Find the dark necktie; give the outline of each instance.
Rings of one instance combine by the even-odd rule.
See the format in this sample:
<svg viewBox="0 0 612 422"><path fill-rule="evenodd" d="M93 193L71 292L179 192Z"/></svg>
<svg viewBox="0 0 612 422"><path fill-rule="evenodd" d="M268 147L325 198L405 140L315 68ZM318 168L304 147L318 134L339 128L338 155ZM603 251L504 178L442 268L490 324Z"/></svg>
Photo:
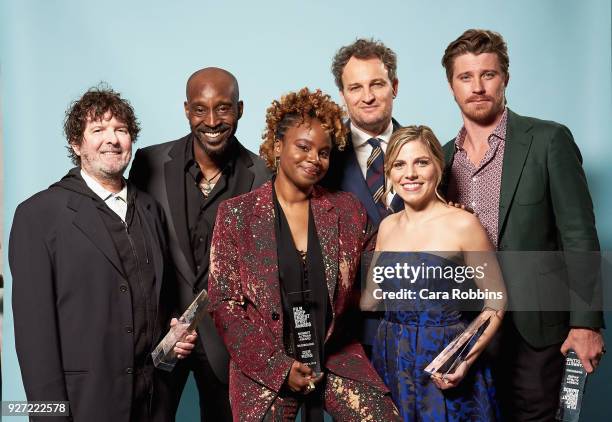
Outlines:
<svg viewBox="0 0 612 422"><path fill-rule="evenodd" d="M384 164L384 154L380 144L380 140L376 138L371 138L367 141L372 147L372 151L367 161L366 182L374 200L382 217L387 215L386 205L383 196L385 189Z"/></svg>

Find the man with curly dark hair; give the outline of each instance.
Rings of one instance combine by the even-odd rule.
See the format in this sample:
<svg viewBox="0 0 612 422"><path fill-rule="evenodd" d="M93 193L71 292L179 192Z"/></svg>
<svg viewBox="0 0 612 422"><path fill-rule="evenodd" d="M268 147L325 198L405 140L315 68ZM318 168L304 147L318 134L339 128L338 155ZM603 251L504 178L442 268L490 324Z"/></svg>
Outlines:
<svg viewBox="0 0 612 422"><path fill-rule="evenodd" d="M185 309L200 291L207 288L208 280L210 243L218 206L221 201L250 191L269 179L270 174L262 160L243 146L235 135L243 110L243 103L240 99L238 82L231 73L223 69L212 67L195 71L187 81L184 111L192 131L180 139L141 149L137 151L130 173L130 178L138 187L154 196L164 210L168 220L169 246L175 268L180 307ZM176 388L175 406L178 407L182 390L190 371L193 371L200 395L200 412L202 421L231 421L231 412L228 397L228 354L207 314L198 327L201 340L197 345L194 354L175 368Z"/></svg>
<svg viewBox="0 0 612 422"><path fill-rule="evenodd" d="M154 369L150 351L167 330L171 312L176 312L172 301L174 284L167 276L166 243L162 211L153 198L137 189L122 177L130 160L132 147L140 127L130 104L112 89L101 86L88 91L68 109L64 126L72 160L77 166L58 182L19 205L15 213L9 243L9 261L13 279L13 306L16 348L28 400L68 401L71 418L67 414L63 420L88 421L168 421L173 419L171 386L168 375ZM194 344L178 343L180 356L187 355ZM195 342L195 336L189 336L189 341Z"/></svg>

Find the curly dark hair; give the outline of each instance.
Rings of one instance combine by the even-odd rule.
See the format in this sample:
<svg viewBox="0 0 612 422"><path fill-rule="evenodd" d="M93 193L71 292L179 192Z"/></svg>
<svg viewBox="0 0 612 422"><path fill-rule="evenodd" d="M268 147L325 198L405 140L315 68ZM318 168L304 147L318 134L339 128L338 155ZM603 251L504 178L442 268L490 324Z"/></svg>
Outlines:
<svg viewBox="0 0 612 422"><path fill-rule="evenodd" d="M265 160L268 167L274 170L275 164L274 143L278 140L283 140L287 129L301 124L309 118L315 118L319 120L322 126L330 135L332 142L332 146L340 150L345 149L347 130L342 120L343 114L339 105L332 101L330 96L324 93L319 89L313 92L305 87L298 92L292 92L283 96L280 101L274 100L266 113L266 128L262 136L263 142L260 147L260 156Z"/></svg>
<svg viewBox="0 0 612 422"><path fill-rule="evenodd" d="M102 83L97 86L91 88L80 98L71 103L66 112L63 128L68 144L67 148L69 157L76 166L80 166L80 157L72 150L72 145L81 145L84 133L88 120L96 121L102 119L107 112L127 126L132 142L135 142L140 131L140 126L133 109L128 100L121 97L121 95L113 90L105 84Z"/></svg>
<svg viewBox="0 0 612 422"><path fill-rule="evenodd" d="M332 63L331 70L335 80L336 86L341 90L343 89L342 74L345 66L352 57L364 60L366 59L377 58L383 63L388 73L389 81L394 82L397 78L397 57L394 51L384 45L382 42L371 39L357 39L354 43L340 48L335 55Z"/></svg>
<svg viewBox="0 0 612 422"><path fill-rule="evenodd" d="M506 44L502 36L498 33L493 31L481 29L468 29L460 36L448 45L442 59L442 65L446 71L447 80L450 82L453 76L454 62L455 58L461 55L469 53L477 55L484 53L493 53L497 55L501 69L507 78L509 67L509 58Z"/></svg>

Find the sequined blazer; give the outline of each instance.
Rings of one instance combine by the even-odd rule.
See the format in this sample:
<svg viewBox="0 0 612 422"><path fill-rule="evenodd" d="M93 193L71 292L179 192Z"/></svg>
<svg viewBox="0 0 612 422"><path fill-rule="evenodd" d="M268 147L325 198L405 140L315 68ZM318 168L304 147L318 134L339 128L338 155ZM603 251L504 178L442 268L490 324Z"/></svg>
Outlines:
<svg viewBox="0 0 612 422"><path fill-rule="evenodd" d="M257 421L261 419L278 394L288 374L294 359L286 355L283 344L283 324L274 223L274 211L271 181L254 191L225 201L219 207L212 242L209 282L210 308L217 328L230 354L230 398L235 421ZM325 368L336 375L366 383L386 393L387 389L369 362L360 344L346 335L352 322L349 313L355 303L354 279L358 270L361 252L366 240L366 214L358 200L346 192L330 192L315 185L311 205L322 253L333 318L325 337Z"/></svg>

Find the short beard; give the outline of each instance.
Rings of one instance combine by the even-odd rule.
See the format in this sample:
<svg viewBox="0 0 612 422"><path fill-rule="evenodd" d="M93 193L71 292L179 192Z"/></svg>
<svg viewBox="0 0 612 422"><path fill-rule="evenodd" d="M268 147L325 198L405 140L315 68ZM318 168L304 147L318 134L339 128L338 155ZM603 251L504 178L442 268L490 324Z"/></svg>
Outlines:
<svg viewBox="0 0 612 422"><path fill-rule="evenodd" d="M474 112L467 107L464 109L462 109L462 113L470 120L478 124L483 126L487 126L493 124L498 117L502 114L505 107L505 103L502 103L499 107L496 105L492 107L492 108L485 112Z"/></svg>
<svg viewBox="0 0 612 422"><path fill-rule="evenodd" d="M225 163L234 145L234 136L232 135L220 148L216 149L210 149L205 142L200 141L198 137L194 135L199 145L208 157L217 164L221 163Z"/></svg>

